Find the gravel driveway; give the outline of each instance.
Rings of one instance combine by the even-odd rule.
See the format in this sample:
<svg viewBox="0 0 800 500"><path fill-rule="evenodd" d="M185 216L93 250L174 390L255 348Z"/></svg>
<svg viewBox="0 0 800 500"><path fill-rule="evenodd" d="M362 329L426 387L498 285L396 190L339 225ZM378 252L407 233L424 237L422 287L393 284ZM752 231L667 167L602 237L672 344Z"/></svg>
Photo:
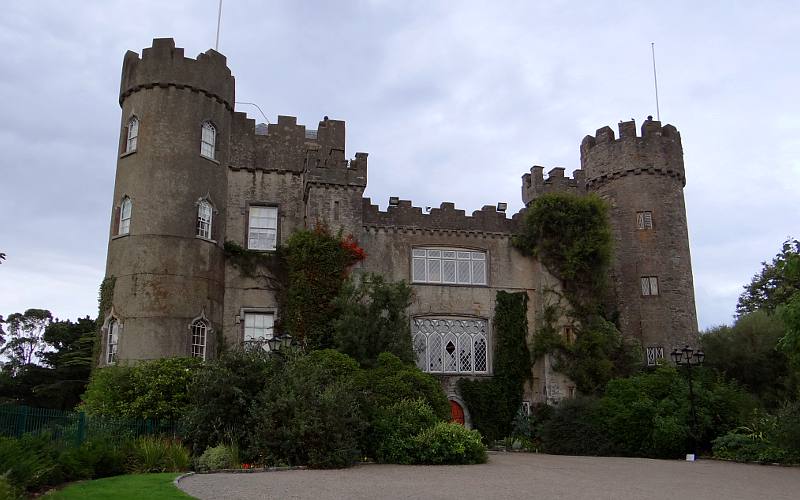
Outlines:
<svg viewBox="0 0 800 500"><path fill-rule="evenodd" d="M189 476L180 481L179 486L189 494L201 499L438 499L512 499L525 498L548 499L648 499L701 499L716 500L753 499L772 500L800 498L800 468L750 465L701 460L693 462L624 458L574 457L519 453L491 454L488 464L469 466L422 466L364 465L342 470L303 470L234 474L205 474Z"/></svg>

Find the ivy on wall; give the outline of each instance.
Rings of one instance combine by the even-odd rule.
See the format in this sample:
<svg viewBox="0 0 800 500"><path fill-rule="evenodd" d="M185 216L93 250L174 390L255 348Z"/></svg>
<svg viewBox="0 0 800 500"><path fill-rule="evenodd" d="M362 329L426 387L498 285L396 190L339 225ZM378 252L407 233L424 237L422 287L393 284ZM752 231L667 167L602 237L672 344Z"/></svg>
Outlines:
<svg viewBox="0 0 800 500"><path fill-rule="evenodd" d="M521 405L524 385L531 377L531 358L526 342L528 328L527 319L527 308L528 296L526 292L510 293L499 291L496 297L494 324L493 378L486 380L475 380L463 379L459 381L459 389L469 411L473 424L489 443L511 434L512 422Z"/></svg>
<svg viewBox="0 0 800 500"><path fill-rule="evenodd" d="M99 287L98 296L98 314L95 321L96 327L96 333L92 350L92 359L98 360L100 356L102 345L102 327L105 321L106 316L112 307L114 295L114 290L117 277L111 276L104 278ZM97 363L92 363L93 370Z"/></svg>
<svg viewBox="0 0 800 500"><path fill-rule="evenodd" d="M332 235L326 226L318 225L312 230L300 230L291 235L284 245L279 246L275 252L263 252L246 249L231 241L225 242L224 249L227 260L239 269L242 275L266 280L266 288L277 292L278 308L281 315L275 329L281 333L288 333L307 350L333 348L334 320L338 317L336 299L340 292L351 267L367 256L351 236Z"/></svg>
<svg viewBox="0 0 800 500"><path fill-rule="evenodd" d="M613 249L607 203L596 195L580 196L567 193L548 193L534 200L526 212L522 232L514 238L514 243L522 252L536 257L562 284L563 294L550 290L543 293L556 299L556 303L545 305L535 334L532 349L534 360L551 353L555 361L554 369L570 377L580 392L588 394L601 392L611 378L630 375L638 368L641 356L637 346L625 341L614 322L617 313L610 308L608 277ZM565 339L557 327L559 316L565 313L572 317L575 328L575 339Z"/></svg>

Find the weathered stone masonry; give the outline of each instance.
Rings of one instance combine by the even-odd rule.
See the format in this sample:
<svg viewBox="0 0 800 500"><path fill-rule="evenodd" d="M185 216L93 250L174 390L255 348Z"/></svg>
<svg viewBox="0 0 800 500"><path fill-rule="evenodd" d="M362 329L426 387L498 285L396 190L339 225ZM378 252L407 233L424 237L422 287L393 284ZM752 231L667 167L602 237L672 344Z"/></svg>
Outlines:
<svg viewBox="0 0 800 500"><path fill-rule="evenodd" d="M106 332L113 322L117 332L115 352L102 360L132 361L198 353L191 325L199 319L210 328L201 350L204 356L214 356L219 341L237 345L247 336L246 316L277 317L281 312L267 276L248 277L224 258L223 245L227 240L247 248L254 230L252 212L278 214L265 230L281 244L295 231L321 223L354 235L369 255L359 270L380 273L388 279L411 281L416 297L409 313L416 322L470 331L471 338L443 332L436 341L458 338L456 355L444 344L425 348L464 364L457 370L438 369L444 386L454 401L459 401L455 381L459 376L491 376L492 320L497 290L522 291L529 294L528 324L535 325L543 306L542 290L560 287L558 282L539 262L518 252L510 243L521 222L522 212L510 217L489 205L469 215L448 202L426 212L403 199L382 211L363 195L367 182L367 153L345 157L345 122L325 118L311 131L291 117L279 116L277 122L264 127L234 109L236 85L223 55L211 50L191 60L169 39L157 39L140 56L129 51L124 58L119 101L123 112L106 275L117 277L112 308L106 312ZM685 178L680 136L676 128L648 119L638 137L633 121L620 123L620 139L606 126L581 143L581 169L566 178L563 167L551 169L546 179L539 165L523 176L521 197L526 205L547 192L597 193L610 202L615 248L613 278L623 334L642 340L644 347L671 348L696 337L697 330L683 191ZM550 370L546 359L537 361L526 399L533 401L556 400L570 394L571 382ZM210 203L213 215L210 237L197 236L198 205ZM211 123L215 132L213 158L201 155L201 127ZM129 230L120 231L119 205L127 196L132 206ZM139 121L136 150L126 150L127 127L134 116ZM643 295L642 278L651 278L657 294ZM447 362L431 353L423 368ZM643 212L649 213L649 227L638 228ZM111 349L108 334L104 340L104 353ZM485 334L490 345L478 344Z"/></svg>

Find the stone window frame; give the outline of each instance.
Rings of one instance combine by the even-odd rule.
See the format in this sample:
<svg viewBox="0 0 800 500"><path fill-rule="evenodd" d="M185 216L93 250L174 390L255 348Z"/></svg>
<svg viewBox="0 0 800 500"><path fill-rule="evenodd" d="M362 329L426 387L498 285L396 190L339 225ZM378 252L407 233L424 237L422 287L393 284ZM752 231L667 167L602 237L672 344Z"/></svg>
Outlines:
<svg viewBox="0 0 800 500"><path fill-rule="evenodd" d="M141 121L137 115L132 113L126 123L123 135L124 139L122 156L127 156L135 153L138 149L138 145L139 131L141 127Z"/></svg>
<svg viewBox="0 0 800 500"><path fill-rule="evenodd" d="M214 330L210 322L205 313L205 309L203 309L200 315L192 319L188 324L189 334L189 355L194 358L199 356L204 362L207 358L209 346L209 339ZM197 342L198 338L198 326L203 324L202 338L202 342Z"/></svg>
<svg viewBox="0 0 800 500"><path fill-rule="evenodd" d="M660 286L658 276L649 275L645 276L640 276L640 292L643 297L656 297L660 296L661 287Z"/></svg>
<svg viewBox="0 0 800 500"><path fill-rule="evenodd" d="M272 252L276 251L280 238L280 225L281 209L279 204L264 202L252 202L247 204L246 217L246 223L244 239L245 241L245 248L251 250L263 252ZM258 209L265 208L271 208L275 210L275 228L270 228L266 227L257 229L274 229L275 238L273 248L255 248L251 246L251 215L254 208Z"/></svg>
<svg viewBox="0 0 800 500"><path fill-rule="evenodd" d="M654 227L652 214L652 210L644 210L636 212L637 219L636 226L638 230L652 230Z"/></svg>
<svg viewBox="0 0 800 500"><path fill-rule="evenodd" d="M417 359L421 351L425 353L425 360L416 359L416 364L424 373L449 376L491 376L493 372L491 323L488 317L466 314L446 314L426 313L415 315L411 318L412 345ZM416 330L415 325L416 320L426 320L484 321L484 331L470 336L470 370L463 370L462 368L460 336L453 333L439 334L441 344L438 348L442 350L441 369L435 370L431 369L430 355L430 335ZM485 356L486 370L475 370L475 346L482 337L485 345ZM455 357L455 370L448 369L447 362L444 355L447 343L454 338L456 339L454 352L458 353ZM425 336L425 345L422 350L419 342L420 336Z"/></svg>
<svg viewBox="0 0 800 500"><path fill-rule="evenodd" d="M204 120L201 125L200 144L200 156L206 159L216 162L218 161L216 157L218 138L219 135L217 127L212 120Z"/></svg>
<svg viewBox="0 0 800 500"><path fill-rule="evenodd" d="M649 346L645 348L646 362L646 366L659 366L663 364L665 359L663 346Z"/></svg>
<svg viewBox="0 0 800 500"><path fill-rule="evenodd" d="M112 309L106 317L101 329L102 335L102 357L104 365L113 365L117 363L117 357L119 350L120 339L123 329L123 322L115 311L112 305ZM116 341L112 345L111 340L115 338Z"/></svg>
<svg viewBox="0 0 800 500"><path fill-rule="evenodd" d="M273 307L241 307L237 321L240 325L240 345L246 348L250 345L260 344L265 350L268 350L267 340L275 336L275 325L277 321L277 309ZM264 336L263 340L249 341L246 339L247 331L247 319L248 315L254 316L257 315L265 315L272 316L272 337Z"/></svg>
<svg viewBox="0 0 800 500"><path fill-rule="evenodd" d="M412 284L455 286L489 287L489 252L486 248L464 247L445 245L413 245L410 251L410 280ZM469 282L459 282L459 262L469 262L469 268L470 278ZM455 281L444 281L444 272L445 262L453 262ZM475 269L475 264L483 262L483 282L475 282L473 276ZM424 261L425 279L417 279L415 265L420 261ZM438 280L430 278L431 267L431 261L439 263ZM451 257L445 257L443 252L451 252L455 254ZM461 257L463 253L469 253L469 259ZM475 258L474 254L481 254L483 259ZM439 257L430 254L431 252L439 252ZM422 251L426 252L424 256L418 254Z"/></svg>
<svg viewBox="0 0 800 500"><path fill-rule="evenodd" d="M205 196L199 197L195 203L197 209L195 223L195 237L204 240L214 243L216 243L216 238L214 238L214 228L216 227L213 222L214 218L219 212L211 198L209 192ZM209 207L207 235L202 234L201 229L202 222L201 219L201 211L205 203Z"/></svg>
<svg viewBox="0 0 800 500"><path fill-rule="evenodd" d="M133 204L132 197L124 193L120 201L120 203L115 209L113 229L114 230L113 237L119 237L128 236L130 233L130 226L132 218L132 206ZM128 208L127 218L125 218L126 203Z"/></svg>

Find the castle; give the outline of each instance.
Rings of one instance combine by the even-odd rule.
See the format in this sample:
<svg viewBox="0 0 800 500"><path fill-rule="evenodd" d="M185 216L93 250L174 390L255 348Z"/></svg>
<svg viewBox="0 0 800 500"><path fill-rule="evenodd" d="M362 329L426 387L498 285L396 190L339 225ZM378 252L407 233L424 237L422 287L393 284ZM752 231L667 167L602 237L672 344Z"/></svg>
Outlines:
<svg viewBox="0 0 800 500"><path fill-rule="evenodd" d="M394 281L410 282L416 295L409 312L419 368L438 375L455 408L461 404L455 382L460 377L492 376L492 319L498 290L529 293L528 322L534 326L543 309L543 290L560 284L537 260L521 254L510 242L522 221L520 212L509 219L503 206L485 206L469 215L448 202L427 211L394 197L385 212L362 195L367 184L367 154L358 152L349 160L345 155L345 122L326 118L313 130L297 124L294 117L281 116L266 128L235 109L235 84L225 57L213 49L189 59L172 39L155 39L141 54L125 53L119 97L122 114L106 274L114 278L111 305L104 313L101 365L171 356L214 357L219 341L234 344L271 338L279 309L275 295L261 280L246 276L226 259L222 245L228 240L248 249L271 252L295 231L321 222L353 235L370 257L358 266ZM567 178L563 168L552 168L545 179L542 167L536 166L522 177L522 198L525 204L550 191L594 192L609 202L615 249L612 276L622 334L641 341L648 365L659 363L672 348L697 338L697 325L683 190L685 179L681 141L677 128L647 119L638 134L633 121L619 123L619 137L607 126L581 141L581 168ZM536 362L526 401L558 401L574 391L570 381L550 368L547 357ZM559 326L569 336L572 325L563 317Z"/></svg>

